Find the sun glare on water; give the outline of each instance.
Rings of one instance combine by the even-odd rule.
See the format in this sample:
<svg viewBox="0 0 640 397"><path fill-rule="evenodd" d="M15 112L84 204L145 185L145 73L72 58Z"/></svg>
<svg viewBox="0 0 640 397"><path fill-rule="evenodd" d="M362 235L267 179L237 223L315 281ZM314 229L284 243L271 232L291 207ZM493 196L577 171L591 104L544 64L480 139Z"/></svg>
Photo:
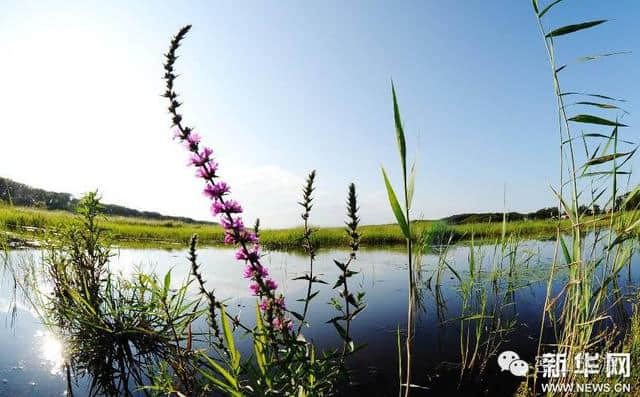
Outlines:
<svg viewBox="0 0 640 397"><path fill-rule="evenodd" d="M64 362L64 349L62 344L55 335L47 331L38 331L35 336L39 351L43 360L49 365L51 365L50 373L53 375L57 375L61 373Z"/></svg>

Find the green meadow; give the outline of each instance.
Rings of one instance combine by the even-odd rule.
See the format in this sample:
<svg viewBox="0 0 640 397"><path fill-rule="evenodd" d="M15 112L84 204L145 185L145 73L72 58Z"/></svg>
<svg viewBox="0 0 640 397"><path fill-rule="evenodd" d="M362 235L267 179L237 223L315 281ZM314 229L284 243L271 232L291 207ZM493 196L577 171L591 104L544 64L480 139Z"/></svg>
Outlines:
<svg viewBox="0 0 640 397"><path fill-rule="evenodd" d="M103 218L100 222L102 226L118 244L125 246L157 247L187 245L192 235L197 234L202 245L222 245L223 231L218 225L202 223L189 223L173 221L161 221L117 216ZM48 234L55 233L76 219L76 215L66 211L56 211L4 205L0 207L0 231L17 240L41 240ZM468 240L489 240L500 238L503 232L503 222L468 223L450 226L443 221L419 220L412 221L418 238L429 244L434 244ZM361 226L362 245L374 247L400 245L405 244L405 239L398 225L386 224ZM559 223L553 220L508 221L505 225L505 233L523 238L541 239L554 237ZM303 227L281 229L266 229L261 231L261 239L266 248L290 250L300 247L300 240L303 233ZM313 235L314 243L321 247L348 247L348 239L342 227L317 227ZM570 230L569 220L561 222L561 229ZM599 220L598 225L605 221Z"/></svg>

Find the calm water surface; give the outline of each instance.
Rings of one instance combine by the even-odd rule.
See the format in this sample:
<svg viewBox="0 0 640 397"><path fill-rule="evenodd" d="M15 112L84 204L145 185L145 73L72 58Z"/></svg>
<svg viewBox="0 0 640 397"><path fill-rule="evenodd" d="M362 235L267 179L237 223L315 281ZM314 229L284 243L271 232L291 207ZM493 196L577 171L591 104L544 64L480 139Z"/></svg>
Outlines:
<svg viewBox="0 0 640 397"><path fill-rule="evenodd" d="M362 249L352 268L361 272L350 280L350 289L365 291L367 307L352 325L352 335L357 344L367 345L350 363L364 395L397 395L396 327L406 327L407 287L406 257L400 250ZM418 279L418 308L413 361L415 368L414 382L430 388L424 395L446 392L450 395L486 395L486 390L459 390L451 363L459 362L459 320L462 304L460 282L451 270L444 271L440 287L436 289L434 272L438 266L438 254L424 255ZM0 286L0 396L65 396L65 378L60 368L62 347L56 338L44 329L26 304L21 304L13 325L9 307L12 298L11 285L5 276ZM519 264L509 280L501 280L501 290L509 289L509 304L500 303L503 317L516 320L516 326L504 342L502 350L516 350L525 361L533 362L546 287L547 268L552 259L555 242L530 241L520 245L514 254ZM234 259L234 251L226 248L204 248L199 251L199 260L208 283L219 298L229 298L228 304L247 324L253 322L255 298L250 296L240 263ZM304 330L304 335L321 347L340 346L341 342L332 325L325 322L337 314L327 302L337 292L330 289L337 278L337 269L332 259L347 260L348 250L325 250L319 252L313 271L331 285L316 287L322 291L312 302L309 318L312 327ZM186 250L136 249L120 249L110 263L111 269L127 276L139 271L165 273L171 269L174 287L187 278L189 271ZM289 308L301 312L302 304L294 301L306 293L306 282L291 280L308 270L308 258L297 253L272 252L263 260L287 297ZM486 384L492 395L508 394L517 386L517 379L500 373L492 359L485 374L494 379ZM468 275L469 246L459 246L448 249L447 262L464 280ZM630 268L619 275L619 280L629 294L638 283L640 259L634 255ZM483 246L478 251L483 273L490 270L495 258L503 256L491 246ZM40 252L33 250L21 250L9 253L13 260L39 260ZM248 338L240 338L240 348L250 354ZM564 282L561 275L554 284L554 291L558 292ZM80 380L77 395L82 395L87 380ZM489 295L489 301L504 300L503 296L496 298Z"/></svg>

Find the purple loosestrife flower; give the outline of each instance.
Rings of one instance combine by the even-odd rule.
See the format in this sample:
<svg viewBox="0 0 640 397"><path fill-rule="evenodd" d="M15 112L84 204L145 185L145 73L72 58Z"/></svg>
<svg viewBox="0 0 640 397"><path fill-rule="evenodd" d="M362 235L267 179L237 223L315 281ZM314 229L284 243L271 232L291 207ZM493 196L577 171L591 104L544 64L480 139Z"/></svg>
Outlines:
<svg viewBox="0 0 640 397"><path fill-rule="evenodd" d="M218 165L213 158L213 149L206 147L199 151L200 137L189 129L178 128L174 136L183 141L186 147L191 153L189 164L197 168L196 175L207 182L203 192L205 196L212 200L211 211L215 217L220 217L220 223L224 231L224 243L231 245L239 245L236 255L236 259L247 262L242 276L252 281L249 287L252 294L262 299L260 306L268 321L274 329L287 334L293 327L291 319L285 317L285 309L284 298L281 294L276 298L275 291L278 287L277 281L267 278L269 274L268 269L260 264L260 251L259 238L253 231L247 230L241 217L237 215L244 211L237 201L223 199L230 191L229 185L223 181L216 181Z"/></svg>
<svg viewBox="0 0 640 397"><path fill-rule="evenodd" d="M210 148L206 147L199 153L197 152L193 153L190 159L189 165L194 165L198 167L202 167L210 163L211 157L214 151ZM192 136L190 135L186 138L189 143L189 138ZM197 148L197 145L194 146ZM195 151L195 147L193 150Z"/></svg>
<svg viewBox="0 0 640 397"><path fill-rule="evenodd" d="M233 245L237 243L237 241L234 235L231 233L225 231L224 242L227 245Z"/></svg>
<svg viewBox="0 0 640 397"><path fill-rule="evenodd" d="M244 224L242 218L238 217L229 219L230 218L224 218L224 216L221 220L222 227L226 230L236 230L240 231L244 230ZM237 258L240 259L246 259L244 258Z"/></svg>
<svg viewBox="0 0 640 397"><path fill-rule="evenodd" d="M191 134L187 136L186 140L185 145L186 148L192 151L197 151L198 146L199 142L200 144L201 138L197 133L191 133Z"/></svg>
<svg viewBox="0 0 640 397"><path fill-rule="evenodd" d="M251 264L247 264L243 272L243 277L248 279L253 277L253 267Z"/></svg>
<svg viewBox="0 0 640 397"><path fill-rule="evenodd" d="M182 124L183 116L176 111L181 105L176 99L178 95L173 87L176 76L173 72L173 64L176 59L175 52L190 27L184 27L174 39L165 66L166 91L164 95L170 101L169 112L172 117L174 138L179 139L190 153L189 165L196 167L196 176L203 179L206 183L203 193L212 201L211 211L214 216L219 219L224 232L224 244L235 245L239 248L236 254L236 258L245 262L244 276L251 280L250 289L260 300L267 299L278 303L264 306L263 311L265 323L282 330L283 336L287 337L291 320L285 317L284 306L284 299L282 295L276 300L277 283L272 279L268 279L268 271L260 262L260 248L257 233L246 229L243 220L236 214L241 214L243 210L239 203L234 200L226 200L225 196L230 192L230 188L225 182L217 180L218 165L213 156L213 150L208 147L200 147L201 137L190 128Z"/></svg>
<svg viewBox="0 0 640 397"><path fill-rule="evenodd" d="M266 298L264 298L260 304L261 311L265 311L273 307L281 310L285 310L286 308L284 301L284 297L285 296L281 295L280 296L274 299Z"/></svg>
<svg viewBox="0 0 640 397"><path fill-rule="evenodd" d="M273 279L266 279L265 281L265 285L267 289L273 290L277 289L278 285L277 284Z"/></svg>
<svg viewBox="0 0 640 397"><path fill-rule="evenodd" d="M196 172L196 176L203 179L208 180L210 180L217 177L216 170L217 172L218 167L218 163L212 160L210 160L207 164L203 166L198 168Z"/></svg>
<svg viewBox="0 0 640 397"><path fill-rule="evenodd" d="M254 264L259 264L260 255L259 248L259 244L254 244L253 249L247 249L244 247L240 247L236 254L236 259L248 261Z"/></svg>
<svg viewBox="0 0 640 397"><path fill-rule="evenodd" d="M223 196L227 194L230 190L229 186L224 182L220 182L213 184L207 184L203 192L205 195L211 199L219 199Z"/></svg>
<svg viewBox="0 0 640 397"><path fill-rule="evenodd" d="M264 278L266 277L270 274L269 273L267 268L259 264L247 264L243 272L243 277L246 278L251 278L256 276L256 272L260 277Z"/></svg>
<svg viewBox="0 0 640 397"><path fill-rule="evenodd" d="M290 319L283 318L275 317L272 322L274 329L284 331L284 330L291 331L293 328L293 324Z"/></svg>
<svg viewBox="0 0 640 397"><path fill-rule="evenodd" d="M216 216L220 214L228 214L243 213L242 208L235 200L231 200L226 202L220 200L216 200L212 205L211 210L213 215ZM232 220L226 219L226 225L230 226L237 222L237 218L236 220L230 219ZM223 222L223 227L225 227L224 220Z"/></svg>

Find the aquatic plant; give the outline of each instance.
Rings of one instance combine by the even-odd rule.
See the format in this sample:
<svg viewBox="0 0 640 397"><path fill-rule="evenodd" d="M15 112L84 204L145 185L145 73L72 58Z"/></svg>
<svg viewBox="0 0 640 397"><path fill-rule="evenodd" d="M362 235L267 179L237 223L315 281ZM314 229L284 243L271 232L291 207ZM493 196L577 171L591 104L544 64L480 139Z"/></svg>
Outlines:
<svg viewBox="0 0 640 397"><path fill-rule="evenodd" d="M218 357L212 357L206 352L198 353L198 360L191 365L203 376L202 391L211 388L229 395L255 394L313 395L331 395L345 382L344 357L355 350L348 331L349 324L364 307L361 293L355 298L348 290L346 280L356 273L347 268L359 245L357 206L354 184L349 188L347 233L351 241L352 253L335 287L344 286L340 294L346 301L344 315L331 320L339 331L343 328L337 322L346 321L347 329L341 333L346 346L341 353L328 351L319 357L313 344L305 340L302 331L311 301L319 292L311 290L314 283L326 283L315 276L313 270L316 248L311 240L313 232L308 222L312 206L315 175L315 171L311 172L304 187L302 201L304 226L301 238L303 248L309 257L309 272L297 279L307 280L308 285L302 314L295 312L285 306L285 297L277 292L277 283L269 275L267 268L261 263L259 221L252 231L246 228L241 217L242 209L239 203L228 198L231 187L217 176L218 164L213 157L213 149L201 146L201 137L183 123L174 86L175 79L174 64L177 58L176 52L191 26L184 26L173 39L166 57L165 70L166 90L164 96L168 99L174 134L191 154L189 165L196 167L196 176L205 181L204 193L212 202L212 216L218 217L224 230L224 242L237 247L236 259L245 262L244 277L251 280L250 290L257 298L255 327L250 328L226 312L225 304L218 300L212 291L207 291L197 261L195 244L196 240L192 239L190 254L192 273L199 285L201 294L208 302L209 322L216 342L211 346ZM233 328L242 328L253 340L255 360L242 365L240 353L235 346ZM290 315L300 321L296 331Z"/></svg>
<svg viewBox="0 0 640 397"><path fill-rule="evenodd" d="M127 280L109 271L107 264L112 255L109 239L97 224L101 206L97 195L94 191L83 197L78 206L78 221L62 230L50 241L42 263L44 280L39 279L40 273L36 267L30 268L31 286L51 285L51 293L34 288L30 295L39 309L42 321L61 338L66 348L67 395L73 395L73 380L90 375L89 396L133 396L134 391L153 375L160 362L167 364L186 391L192 392L193 369L187 364L191 352L184 347L188 327L202 312L197 309L199 299L187 299L186 295L190 280L177 290L170 290L171 272L167 273L162 282L154 275L136 274L132 280Z"/></svg>
<svg viewBox="0 0 640 397"><path fill-rule="evenodd" d="M346 233L351 239L350 243L351 251L348 259L342 262L334 259L335 264L341 272L332 289L339 289L339 297L343 299L342 303L332 296L329 302L341 315L332 318L328 322L332 323L340 336L344 342L341 360L344 361L346 354L355 352L356 348L350 334L350 328L353 320L366 306L364 301L365 291L359 291L354 295L349 288L349 279L359 273L349 267L356 258L360 242L360 234L358 231L358 227L360 220L357 214L358 210L355 185L351 183L348 189L347 210Z"/></svg>
<svg viewBox="0 0 640 397"><path fill-rule="evenodd" d="M406 336L405 343L405 375L404 379L400 379L400 393L405 390L404 395L409 397L410 391L413 386L411 382L411 355L413 335L414 319L415 287L413 262L413 236L411 230L410 208L413 199L415 184L415 162L411 167L410 175L407 175L406 146L406 141L395 90L395 87L392 81L391 86L392 90L393 108L395 128L402 173L403 199L404 208L400 203L388 177L386 170L382 166L382 173L390 205L395 218L406 240L408 268L408 288L409 294L408 299ZM400 374L402 374L402 361L399 361Z"/></svg>
<svg viewBox="0 0 640 397"><path fill-rule="evenodd" d="M574 353L585 351L615 336L615 332L609 325L611 320L606 305L610 295L618 296L617 275L629 262L633 246L624 242L636 225L625 223L627 216L620 216L618 203L619 189L618 179L620 175L631 175L625 167L636 152L636 147L622 152L621 145L630 143L619 137L620 130L628 126L619 121L628 114L619 106L623 100L598 93L563 90L559 73L571 68L571 64L559 64L555 49L556 41L564 40L587 29L591 29L608 22L603 19L575 23L552 29L546 28L544 20L560 1L553 1L542 7L537 0L533 0L532 5L548 57L557 105L560 148L560 182L554 193L558 200L559 209L568 216L571 223L570 240L568 244L558 226L556 252L549 276L545 306L540 328L539 355L543 347L544 328L547 320L552 324L557 352L573 357ZM557 270L568 269L568 282L557 296L551 296L551 285ZM610 228L604 233L596 233L590 249L584 238L584 231L590 228L595 231L595 222L607 219ZM579 58L577 62L590 62L627 52L612 52L603 54L589 55ZM573 382L573 362L568 363L569 376L549 381L560 383ZM585 109L596 109L603 113L613 113L615 117L596 115ZM590 132L575 133L576 126L589 125ZM596 215L595 207L601 205L608 209L605 214ZM581 157L576 145L580 141L585 151ZM585 208L591 208L592 216L585 214ZM595 248L600 244L604 245L603 253ZM575 97L580 98L571 104L566 102ZM534 374L534 392L537 378ZM572 109L582 109L571 114ZM565 176L565 165L569 174ZM567 194L565 185L570 186ZM579 203L586 197L586 203Z"/></svg>
<svg viewBox="0 0 640 397"><path fill-rule="evenodd" d="M309 173L303 189L303 200L299 203L305 211L300 215L304 222L302 240L302 247L309 258L309 271L304 275L296 278L293 280L303 280L307 281L307 289L306 296L303 298L304 306L302 314L293 312L294 316L299 320L297 335L300 335L303 326L304 326L310 302L319 292L312 292L313 283L327 283L313 274L313 267L316 254L316 250L311 240L313 231L309 224L309 219L312 207L313 198L312 194L314 190L314 182L316 171L314 170Z"/></svg>

